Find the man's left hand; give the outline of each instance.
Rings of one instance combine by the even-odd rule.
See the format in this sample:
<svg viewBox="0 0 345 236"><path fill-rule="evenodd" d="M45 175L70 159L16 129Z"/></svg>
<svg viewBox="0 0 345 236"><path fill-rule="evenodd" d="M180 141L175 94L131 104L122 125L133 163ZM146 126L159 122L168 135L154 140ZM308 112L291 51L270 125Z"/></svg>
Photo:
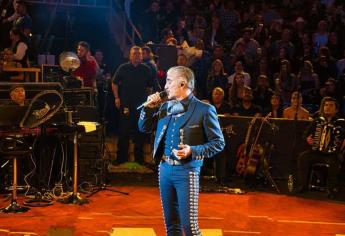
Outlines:
<svg viewBox="0 0 345 236"><path fill-rule="evenodd" d="M192 155L192 151L190 146L185 144L182 144L178 145L179 149L178 150L174 149L173 152L178 159L185 159Z"/></svg>

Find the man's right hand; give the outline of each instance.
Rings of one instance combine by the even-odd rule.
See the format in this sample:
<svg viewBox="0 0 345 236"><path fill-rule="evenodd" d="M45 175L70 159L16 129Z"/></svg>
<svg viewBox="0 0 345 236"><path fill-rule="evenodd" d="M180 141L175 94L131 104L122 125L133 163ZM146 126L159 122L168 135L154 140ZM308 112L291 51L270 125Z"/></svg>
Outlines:
<svg viewBox="0 0 345 236"><path fill-rule="evenodd" d="M121 109L120 108L121 103L120 98L115 98L114 103L115 101L115 105L117 109Z"/></svg>
<svg viewBox="0 0 345 236"><path fill-rule="evenodd" d="M309 145L313 145L313 139L312 135L309 135L306 139L306 140Z"/></svg>
<svg viewBox="0 0 345 236"><path fill-rule="evenodd" d="M147 99L147 102L151 101L151 103L145 107L153 108L157 107L161 102L162 100L160 96L160 94L161 93L157 92L156 93L149 95Z"/></svg>

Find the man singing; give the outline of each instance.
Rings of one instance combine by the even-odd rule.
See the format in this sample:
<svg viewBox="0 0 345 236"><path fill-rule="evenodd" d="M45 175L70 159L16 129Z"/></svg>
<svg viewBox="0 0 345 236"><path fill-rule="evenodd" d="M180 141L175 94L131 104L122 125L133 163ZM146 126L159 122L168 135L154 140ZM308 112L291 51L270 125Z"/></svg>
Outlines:
<svg viewBox="0 0 345 236"><path fill-rule="evenodd" d="M150 95L146 101L151 103L142 109L138 123L140 131L149 133L156 128L156 134L154 144L153 155L154 159L160 160L159 171L159 176L160 194L163 207L163 213L166 227L167 235L188 235L201 235L198 224L198 207L199 181L200 169L203 163L203 158L209 158L222 151L225 145L224 138L222 133L214 106L199 101L192 93L194 89L194 74L189 68L182 66L177 66L169 69L167 73L167 78L165 88L167 95L168 101L156 109L162 102L161 94L157 93Z"/></svg>

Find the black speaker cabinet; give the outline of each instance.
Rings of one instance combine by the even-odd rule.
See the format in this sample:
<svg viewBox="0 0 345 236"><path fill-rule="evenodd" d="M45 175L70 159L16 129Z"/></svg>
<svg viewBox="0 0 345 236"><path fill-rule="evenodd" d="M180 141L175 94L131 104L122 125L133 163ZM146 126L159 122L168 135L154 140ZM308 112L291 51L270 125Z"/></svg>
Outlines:
<svg viewBox="0 0 345 236"><path fill-rule="evenodd" d="M41 77L42 75L41 81L46 82L58 82L62 83L63 81L63 76L69 75L68 74L68 73L62 70L60 66L56 65L49 65L43 64L41 67L41 72L42 70Z"/></svg>

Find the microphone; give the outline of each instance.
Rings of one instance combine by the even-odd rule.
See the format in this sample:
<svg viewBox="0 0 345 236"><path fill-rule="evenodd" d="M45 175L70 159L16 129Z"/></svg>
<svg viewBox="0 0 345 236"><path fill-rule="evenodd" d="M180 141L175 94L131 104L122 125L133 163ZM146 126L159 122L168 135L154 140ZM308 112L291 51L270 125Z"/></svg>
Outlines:
<svg viewBox="0 0 345 236"><path fill-rule="evenodd" d="M139 110L143 108L143 107L147 107L147 106L152 104L153 103L155 102L153 101L147 101L141 104L141 105L137 107L137 110ZM161 91L159 94L160 98L163 99L166 97L167 97L167 93L164 89L164 91Z"/></svg>

